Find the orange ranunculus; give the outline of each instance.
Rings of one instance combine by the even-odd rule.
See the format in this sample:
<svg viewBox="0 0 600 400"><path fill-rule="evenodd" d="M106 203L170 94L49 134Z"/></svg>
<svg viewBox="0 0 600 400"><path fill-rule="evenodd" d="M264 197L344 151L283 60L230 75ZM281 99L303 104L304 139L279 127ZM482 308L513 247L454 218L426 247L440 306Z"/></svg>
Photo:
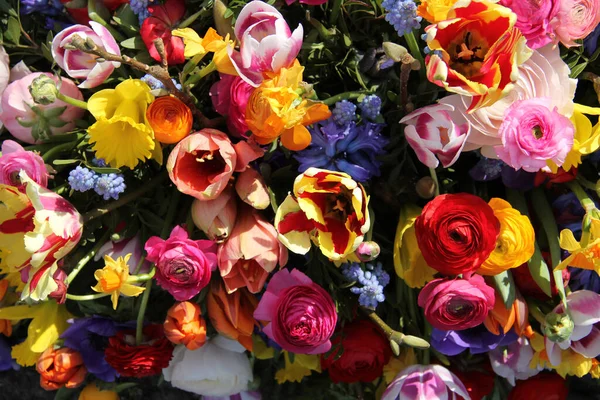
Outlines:
<svg viewBox="0 0 600 400"><path fill-rule="evenodd" d="M10 321L5 319L0 319L0 334L2 334L6 336L11 336L12 332L12 326ZM4 279L0 280L0 302L3 300L7 292L9 286L9 282L7 279Z"/></svg>
<svg viewBox="0 0 600 400"><path fill-rule="evenodd" d="M212 324L218 332L237 341L250 351L253 349L252 333L254 329L255 321L253 315L255 309L258 303L255 297L245 288L241 288L230 294L228 294L222 282L213 282L207 297L208 314Z"/></svg>
<svg viewBox="0 0 600 400"><path fill-rule="evenodd" d="M203 346L206 341L206 323L204 319L201 315L200 307L196 304L188 301L177 303L168 310L167 316L164 325L165 336L174 344L184 344L190 350L195 350Z"/></svg>
<svg viewBox="0 0 600 400"><path fill-rule="evenodd" d="M528 336L528 333L531 329L528 320L528 308L527 304L520 293L516 292L516 297L510 309L507 309L497 289L495 292L495 302L494 307L489 313L484 321L485 327L492 333L496 335L506 333L514 327L516 333L520 336Z"/></svg>
<svg viewBox="0 0 600 400"><path fill-rule="evenodd" d="M156 99L148 108L146 113L148 122L154 131L155 137L159 142L167 144L173 144L178 142L188 135L191 131L193 119L191 109L180 100L173 96L164 96Z"/></svg>
<svg viewBox="0 0 600 400"><path fill-rule="evenodd" d="M120 398L117 392L107 389L103 390L99 389L95 383L89 383L83 390L79 395L78 400L119 400Z"/></svg>
<svg viewBox="0 0 600 400"><path fill-rule="evenodd" d="M37 371L40 375L40 386L46 390L56 390L63 387L70 388L74 388L80 385L85 379L87 371L80 353L70 348L62 348L55 350L52 346L41 354L37 362L36 367Z"/></svg>

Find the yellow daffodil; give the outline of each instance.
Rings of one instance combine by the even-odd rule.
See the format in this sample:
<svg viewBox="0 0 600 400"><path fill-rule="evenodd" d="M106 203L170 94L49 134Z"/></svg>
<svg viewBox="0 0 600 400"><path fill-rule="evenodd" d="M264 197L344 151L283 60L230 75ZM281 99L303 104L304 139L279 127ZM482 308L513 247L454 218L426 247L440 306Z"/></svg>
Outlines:
<svg viewBox="0 0 600 400"><path fill-rule="evenodd" d="M312 374L312 371L321 372L321 365L319 355L294 354L294 361L292 362L287 351L284 351L285 367L276 372L275 377L279 385L288 382L301 382L303 378Z"/></svg>
<svg viewBox="0 0 600 400"><path fill-rule="evenodd" d="M440 22L446 19L449 11L454 4L458 0L422 0L417 9L417 15L422 17L430 23L433 24Z"/></svg>
<svg viewBox="0 0 600 400"><path fill-rule="evenodd" d="M395 271L400 278L404 280L407 285L412 288L419 288L424 286L427 282L432 280L437 271L427 265L418 246L414 226L416 219L421 213L421 209L415 205L408 204L401 209L395 237L393 255Z"/></svg>
<svg viewBox="0 0 600 400"><path fill-rule="evenodd" d="M535 235L533 227L528 217L523 215L517 210L511 207L510 203L500 198L493 198L488 203L493 210L495 215L500 222L500 233L497 239L496 247L487 259L476 272L482 275L495 275L512 268L516 268L529 260L532 256L534 252Z"/></svg>
<svg viewBox="0 0 600 400"><path fill-rule="evenodd" d="M409 366L417 364L417 359L413 349L409 347L402 347L402 353L397 357L392 357L388 363L384 366L383 371L383 375L385 383L388 384L398 375L398 373Z"/></svg>
<svg viewBox="0 0 600 400"><path fill-rule="evenodd" d="M132 254L128 254L124 257L120 257L116 260L112 259L109 255L104 256L105 268L96 270L94 275L98 282L92 289L97 292L110 294L113 307L116 311L120 294L127 296L137 296L143 292L146 288L133 285L130 283L129 268L127 263Z"/></svg>
<svg viewBox="0 0 600 400"><path fill-rule="evenodd" d="M88 101L88 109L97 121L87 130L97 158L102 158L113 167L118 168L126 166L132 169L137 165L138 161L153 158L160 164L162 163L162 150L159 143L155 139L153 131L146 118L146 111L149 105L154 99L147 84L137 79L129 79L120 83L113 89L107 89L101 90L92 95Z"/></svg>
<svg viewBox="0 0 600 400"><path fill-rule="evenodd" d="M564 269L568 266L576 267L589 270L593 270L600 274L600 220L596 219L591 219L590 236L588 243L583 246L581 242L577 242L572 232L567 229L562 230L560 234L560 247L571 254L561 262L556 268L558 271Z"/></svg>
<svg viewBox="0 0 600 400"><path fill-rule="evenodd" d="M172 31L172 35L183 38L185 47L183 55L187 58L193 58L196 64L201 60L204 55L210 52L214 52L213 61L217 70L222 73L232 75L238 75L236 70L229 57L227 47L233 48L234 42L229 38L229 34L224 38L218 34L216 30L212 28L208 29L203 39L192 28L185 28Z"/></svg>
<svg viewBox="0 0 600 400"><path fill-rule="evenodd" d="M65 305L61 305L51 300L30 306L26 305L19 305L10 307L0 308L0 319L5 319L15 321L27 319L32 320L28 327L27 336L24 342L13 346L11 354L18 364L24 366L30 366L34 365L41 354L55 342L68 326L67 320L72 317L68 312Z"/></svg>
<svg viewBox="0 0 600 400"><path fill-rule="evenodd" d="M536 332L533 335L530 339L531 346L534 351L533 357L529 365L531 369L538 369L542 368L551 369L555 369L558 374L564 378L568 375L572 375L582 377L590 372L593 366L593 360L585 357L569 348L561 351L561 363L558 365L552 365L549 360L546 352L544 336Z"/></svg>

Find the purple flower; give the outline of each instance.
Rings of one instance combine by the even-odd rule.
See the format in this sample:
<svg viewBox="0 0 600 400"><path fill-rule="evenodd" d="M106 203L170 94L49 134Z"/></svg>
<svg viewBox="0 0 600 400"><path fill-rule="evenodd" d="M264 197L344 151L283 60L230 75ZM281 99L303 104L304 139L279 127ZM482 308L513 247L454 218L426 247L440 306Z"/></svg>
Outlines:
<svg viewBox="0 0 600 400"><path fill-rule="evenodd" d="M20 368L18 364L14 361L11 355L11 346L7 340L4 336L0 335L0 371L6 371L12 369L16 370Z"/></svg>
<svg viewBox="0 0 600 400"><path fill-rule="evenodd" d="M592 291L596 293L600 293L600 277L595 271L582 269L578 268L570 267L569 269L570 275L569 282L569 286L572 291L585 290Z"/></svg>
<svg viewBox="0 0 600 400"><path fill-rule="evenodd" d="M441 353L448 356L453 356L459 354L468 349L469 349L471 354L478 354L485 353L498 347L507 345L517 340L518 338L517 334L511 330L507 334L495 335L490 332L482 325L474 328L458 331L449 330L445 331L434 328L431 335L431 346Z"/></svg>
<svg viewBox="0 0 600 400"><path fill-rule="evenodd" d="M512 189L526 191L532 189L534 186L535 173L530 173L521 169L517 170L505 164L502 160L483 157L469 172L469 174L474 181L485 182L501 178L504 185L507 187Z"/></svg>
<svg viewBox="0 0 600 400"><path fill-rule="evenodd" d="M300 163L299 172L303 172L312 167L327 169L335 171L345 172L357 181L363 182L374 176L380 176L380 163L376 157L384 152L383 148L387 145L388 140L379 134L384 125L375 123L366 122L358 126L353 122L343 126L337 125L331 118L323 122L314 125L310 130L312 137L311 145L306 149L298 153L294 156Z"/></svg>

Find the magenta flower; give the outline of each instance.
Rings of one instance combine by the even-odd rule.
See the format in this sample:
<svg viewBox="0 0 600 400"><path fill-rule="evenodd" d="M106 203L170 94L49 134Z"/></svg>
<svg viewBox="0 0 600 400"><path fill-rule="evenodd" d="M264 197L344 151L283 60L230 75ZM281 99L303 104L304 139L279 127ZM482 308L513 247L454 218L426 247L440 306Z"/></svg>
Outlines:
<svg viewBox="0 0 600 400"><path fill-rule="evenodd" d="M210 281L212 271L216 268L217 263L216 250L216 244L208 240L190 240L187 231L180 226L176 226L167 241L155 236L150 238L145 245L148 260L156 264L156 273L155 277L159 285L170 293L176 300L181 301L189 300L200 292Z"/></svg>
<svg viewBox="0 0 600 400"><path fill-rule="evenodd" d="M504 120L499 130L503 146L496 146L494 149L499 158L515 169L522 169L529 172L537 172L547 166L547 160L551 160L559 166L563 164L567 155L573 146L574 128L570 120L558 112L556 108L551 108L551 98L542 97L514 102L506 111Z"/></svg>
<svg viewBox="0 0 600 400"><path fill-rule="evenodd" d="M292 271L282 270L274 274L254 313L255 320L270 322L264 327L263 332L285 350L298 354L323 354L331 349L331 339L337 322L337 315L335 305L330 295L321 287L300 271L293 269Z"/></svg>
<svg viewBox="0 0 600 400"><path fill-rule="evenodd" d="M517 21L515 26L521 31L527 40L527 45L533 49L537 49L551 42L556 42L554 33L554 29L551 23L558 13L560 1L550 0L501 0L500 4L511 9L517 16Z"/></svg>
<svg viewBox="0 0 600 400"><path fill-rule="evenodd" d="M240 77L231 75L221 74L220 80L213 84L210 90L210 94L213 105L216 111L220 114L227 117L227 126L230 134L237 137L244 137L249 129L246 123L246 110L247 104L254 87L249 84Z"/></svg>
<svg viewBox="0 0 600 400"><path fill-rule="evenodd" d="M19 177L20 170L24 170L28 177L41 186L47 187L49 174L43 159L36 153L32 151L27 151L20 145L16 142L11 140L5 140L2 144L1 150L2 154L0 157L0 184L22 187L24 186Z"/></svg>
<svg viewBox="0 0 600 400"><path fill-rule="evenodd" d="M381 400L412 399L443 400L464 398L466 400L471 399L464 385L454 374L444 367L439 365L413 365L406 368L399 373L390 384L382 395Z"/></svg>

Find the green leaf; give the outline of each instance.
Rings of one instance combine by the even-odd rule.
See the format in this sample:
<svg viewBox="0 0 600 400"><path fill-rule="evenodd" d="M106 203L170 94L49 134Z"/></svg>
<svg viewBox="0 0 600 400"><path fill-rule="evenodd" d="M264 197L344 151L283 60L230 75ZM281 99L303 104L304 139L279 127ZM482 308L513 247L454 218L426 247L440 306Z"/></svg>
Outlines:
<svg viewBox="0 0 600 400"><path fill-rule="evenodd" d="M516 297L515 284L512 275L511 271L505 271L499 274L498 274L493 277L495 285L499 292L503 300L504 304L507 309L511 308L514 302Z"/></svg>
<svg viewBox="0 0 600 400"><path fill-rule="evenodd" d="M80 162L80 160L74 159L56 159L58 160L54 160L53 163L55 165L68 165Z"/></svg>
<svg viewBox="0 0 600 400"><path fill-rule="evenodd" d="M577 78L580 74L580 73L584 71L588 64L587 62L583 62L583 63L577 65L572 68L571 71L570 77L574 79Z"/></svg>
<svg viewBox="0 0 600 400"><path fill-rule="evenodd" d="M543 258L540 251L539 246L535 242L535 250L533 255L531 259L528 264L528 267L533 279L544 293L550 297L552 297L551 292L550 273L548 267Z"/></svg>
<svg viewBox="0 0 600 400"><path fill-rule="evenodd" d="M74 396L74 394L79 390L77 389L69 389L65 387L63 387L58 390L55 395L54 400L71 400Z"/></svg>
<svg viewBox="0 0 600 400"><path fill-rule="evenodd" d="M134 49L141 50L145 49L145 45L143 41L140 36L136 36L125 40L120 43L122 47L129 49Z"/></svg>
<svg viewBox="0 0 600 400"><path fill-rule="evenodd" d="M157 233L161 232L165 223L164 219L161 218L152 212L148 210L142 209L138 209L138 216L143 224L149 227L153 232Z"/></svg>
<svg viewBox="0 0 600 400"><path fill-rule="evenodd" d="M19 42L21 34L20 21L15 17L11 16L8 20L8 24L7 29L5 33L5 38L9 41L19 46Z"/></svg>

